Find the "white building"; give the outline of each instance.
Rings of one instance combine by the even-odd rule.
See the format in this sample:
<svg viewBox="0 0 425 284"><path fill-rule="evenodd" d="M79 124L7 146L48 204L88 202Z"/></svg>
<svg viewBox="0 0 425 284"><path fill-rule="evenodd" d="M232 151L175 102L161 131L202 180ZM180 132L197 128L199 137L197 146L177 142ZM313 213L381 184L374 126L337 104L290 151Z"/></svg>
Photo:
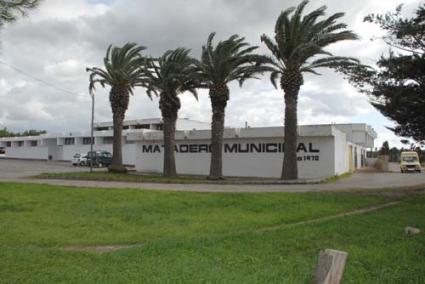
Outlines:
<svg viewBox="0 0 425 284"><path fill-rule="evenodd" d="M377 134L371 127L365 124L333 124L331 125L320 125L300 126L298 130L298 165L300 178L322 178L345 173L365 166L366 156L366 150L373 148ZM261 128L239 128L225 129L224 135L223 166L224 176L269 177L279 177L281 173L284 149L283 127L265 127ZM125 164L135 165L137 171L161 173L163 166L163 142L162 123L160 119L129 120L124 123L123 142L123 159ZM4 138L0 139L0 146L5 148L5 156L11 158L65 160L70 160L75 153L84 153L89 151L90 145L90 137L89 132L50 135L48 134L35 137ZM208 175L210 162L210 125L206 123L184 119L179 119L177 123L176 140L176 161L178 174L187 174ZM112 151L112 123L96 123L94 150Z"/></svg>
<svg viewBox="0 0 425 284"><path fill-rule="evenodd" d="M50 160L59 161L69 161L77 153L87 153L90 149L91 136L90 131L85 131L81 132L70 132L51 134L44 134L39 136L27 137L0 138L0 148L5 149L5 158ZM123 122L123 160L126 165L135 165L135 142L127 140L127 135L131 133L147 133L152 131L161 132L163 123L161 118L151 119L130 120ZM112 152L113 132L113 126L112 122L94 123L94 150L104 150ZM186 119L177 119L176 130L210 129L210 124L208 123Z"/></svg>

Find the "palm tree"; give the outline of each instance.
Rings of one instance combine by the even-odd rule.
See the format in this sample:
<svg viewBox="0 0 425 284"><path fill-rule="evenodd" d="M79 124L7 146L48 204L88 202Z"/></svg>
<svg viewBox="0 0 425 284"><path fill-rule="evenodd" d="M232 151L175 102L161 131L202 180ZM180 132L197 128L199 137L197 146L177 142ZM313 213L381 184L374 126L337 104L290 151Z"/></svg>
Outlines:
<svg viewBox="0 0 425 284"><path fill-rule="evenodd" d="M0 25L4 23L5 22L12 22L16 20L17 19L17 15L16 14L26 15L27 11L27 10L32 9L38 6L40 2L40 0L0 0Z"/></svg>
<svg viewBox="0 0 425 284"><path fill-rule="evenodd" d="M303 16L303 10L309 2L305 0L300 3L298 7L292 7L282 12L278 18L275 27L275 41L263 34L261 38L273 55L270 64L272 70L270 78L275 88L277 88L276 80L280 77L280 86L284 92L285 110L285 120L284 124L285 150L282 173L282 179L298 179L297 158L297 106L298 94L303 81L303 73L310 73L319 75L314 69L324 67L334 68L359 63L355 58L334 56L323 49L331 44L345 40L353 40L358 39L357 35L350 30L346 30L347 25L343 23L337 23L338 19L342 17L345 13L337 13L327 18L321 19L325 14L326 6L321 7Z"/></svg>
<svg viewBox="0 0 425 284"><path fill-rule="evenodd" d="M152 59L147 62L146 69L146 78L145 87L149 96L153 94L159 96L159 107L161 111L163 122L164 144L164 155L163 176L174 176L178 173L176 172L175 153L175 138L176 122L181 104L178 95L189 90L197 99L196 85L193 79L193 75L195 71L194 63L194 59L189 56L190 50L183 48L167 51L157 60Z"/></svg>
<svg viewBox="0 0 425 284"><path fill-rule="evenodd" d="M126 172L126 168L123 166L122 157L122 126L129 103L129 95L133 93L134 88L138 86L143 86L144 72L142 67L146 60L141 54L145 47L139 46L135 43L128 43L121 47L112 47L112 44L108 47L104 61L105 70L97 67L87 68L87 71L91 73L89 80L89 90L92 95L95 89L95 85L100 84L103 88L107 85L111 87L109 96L113 117L113 161L108 170L114 172Z"/></svg>
<svg viewBox="0 0 425 284"><path fill-rule="evenodd" d="M215 33L211 33L209 37L206 45L202 47L202 51L201 60L196 63L198 70L199 87L209 89L209 95L211 100L212 112L211 135L211 159L209 179L223 179L222 166L223 136L225 116L225 110L229 96L229 87L226 85L232 81L238 81L241 87L246 79L254 78L258 74L268 69L262 65L267 61L266 57L253 53L258 47L249 45L245 40L237 35L233 35L226 40L220 42L214 47L213 40Z"/></svg>

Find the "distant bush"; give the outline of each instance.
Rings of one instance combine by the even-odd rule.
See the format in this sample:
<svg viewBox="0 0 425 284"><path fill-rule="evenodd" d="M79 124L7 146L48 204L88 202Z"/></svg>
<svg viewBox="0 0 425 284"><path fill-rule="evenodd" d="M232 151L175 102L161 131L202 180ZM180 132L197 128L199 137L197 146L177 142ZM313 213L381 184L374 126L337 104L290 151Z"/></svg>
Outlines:
<svg viewBox="0 0 425 284"><path fill-rule="evenodd" d="M2 129L0 129L0 137L14 137L33 136L37 136L48 133L44 130L26 130L22 132L13 132L9 131L6 127Z"/></svg>

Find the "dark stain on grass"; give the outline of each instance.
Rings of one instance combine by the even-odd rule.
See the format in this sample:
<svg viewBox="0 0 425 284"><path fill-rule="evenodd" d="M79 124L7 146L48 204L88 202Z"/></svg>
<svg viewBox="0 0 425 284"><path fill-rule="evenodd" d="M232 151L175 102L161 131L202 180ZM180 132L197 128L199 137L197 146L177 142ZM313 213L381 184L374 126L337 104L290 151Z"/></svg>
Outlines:
<svg viewBox="0 0 425 284"><path fill-rule="evenodd" d="M0 204L0 213L11 212L20 212L31 211L31 210L23 206L16 205L10 204Z"/></svg>

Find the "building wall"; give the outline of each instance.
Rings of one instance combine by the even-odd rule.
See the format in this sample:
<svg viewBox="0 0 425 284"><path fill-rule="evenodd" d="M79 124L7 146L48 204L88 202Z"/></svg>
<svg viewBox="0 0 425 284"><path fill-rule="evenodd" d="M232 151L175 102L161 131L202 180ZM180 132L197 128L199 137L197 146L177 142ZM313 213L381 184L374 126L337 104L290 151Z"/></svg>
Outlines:
<svg viewBox="0 0 425 284"><path fill-rule="evenodd" d="M333 142L334 142L334 155L335 171L335 175L340 175L349 172L348 158L347 151L347 143L346 134L339 131L335 131L334 135L335 138Z"/></svg>
<svg viewBox="0 0 425 284"><path fill-rule="evenodd" d="M254 151L250 153L232 153L226 152L223 148L223 175L228 176L255 177L280 177L283 163L283 153L258 153ZM298 158L302 160L298 162L299 176L302 179L321 178L335 175L333 137L329 136L323 137L299 137L299 143L304 145L298 153ZM158 142L140 141L136 147L136 170L146 172L150 172L161 173L163 168L163 152L162 143ZM183 174L208 175L210 164L210 153L203 152L201 153L184 153L180 152L176 153L176 161L177 173ZM238 139L225 139L224 143L232 147L236 144L241 147L242 151L246 149L247 144L275 144L283 142L281 138L255 138L251 139L243 138ZM178 140L176 143L178 149L185 151L191 147L198 149L200 145L205 145L209 144L209 140ZM159 151L146 153L147 148L155 149L155 145Z"/></svg>
<svg viewBox="0 0 425 284"><path fill-rule="evenodd" d="M199 130L210 129L211 127L210 123L209 123L194 121L187 119L178 119L176 123L176 129L179 130L191 130L195 129Z"/></svg>
<svg viewBox="0 0 425 284"><path fill-rule="evenodd" d="M365 153L365 146L372 144L375 137L374 130L363 123L353 125L314 125L302 126L298 127L299 142L308 148L311 143L313 149L320 149L318 153L301 150L299 154L300 160L299 165L299 178L319 178L336 175L360 168L364 163L361 158ZM29 159L46 159L68 161L77 153L87 153L90 149L90 145L85 145L84 139L90 136L89 132L73 133L49 134L35 137L0 138L0 146L4 147L11 143L12 147L5 147L6 157ZM235 153L225 152L223 164L224 175L233 176L279 177L281 173L283 157L283 152L268 151L259 153L256 151ZM162 144L163 132L144 129L130 129L123 132L123 163L136 166L137 170L162 173L163 163L162 153L143 153L143 145ZM283 142L284 127L262 127L260 128L225 128L224 133L224 141L230 145L241 144L243 149L248 144L274 144ZM209 145L211 133L208 123L199 122L182 119L177 122L180 130L176 132L176 139L178 146L183 145L187 146L200 144ZM176 153L177 171L182 174L191 174L208 175L210 165L210 154L205 151L198 153ZM94 150L103 150L112 152L112 131L95 131L95 141ZM69 139L74 139L74 145L67 145ZM37 146L33 147L31 142L38 141ZM160 123L158 119L150 122Z"/></svg>
<svg viewBox="0 0 425 284"><path fill-rule="evenodd" d="M36 159L47 160L48 154L48 147L44 146L30 147L25 147L27 146L23 147L9 147L5 148L5 156L9 158L22 159Z"/></svg>
<svg viewBox="0 0 425 284"><path fill-rule="evenodd" d="M48 149L48 154L46 159L53 160L62 160L62 146L58 146L57 143L57 138L53 138L55 139L47 139L46 138L45 143Z"/></svg>
<svg viewBox="0 0 425 284"><path fill-rule="evenodd" d="M366 124L359 123L355 124L335 124L335 127L339 129L347 135L347 141L349 141L355 144L362 145L365 147L369 148L373 148L374 146L374 141L377 136L376 132L369 126Z"/></svg>
<svg viewBox="0 0 425 284"><path fill-rule="evenodd" d="M366 150L368 149L362 146L349 142L347 144L347 150L352 152L351 153L352 158L351 163L351 165L349 165L349 171L354 171L363 167L367 166L366 159ZM349 164L351 160L347 160L348 165Z"/></svg>

